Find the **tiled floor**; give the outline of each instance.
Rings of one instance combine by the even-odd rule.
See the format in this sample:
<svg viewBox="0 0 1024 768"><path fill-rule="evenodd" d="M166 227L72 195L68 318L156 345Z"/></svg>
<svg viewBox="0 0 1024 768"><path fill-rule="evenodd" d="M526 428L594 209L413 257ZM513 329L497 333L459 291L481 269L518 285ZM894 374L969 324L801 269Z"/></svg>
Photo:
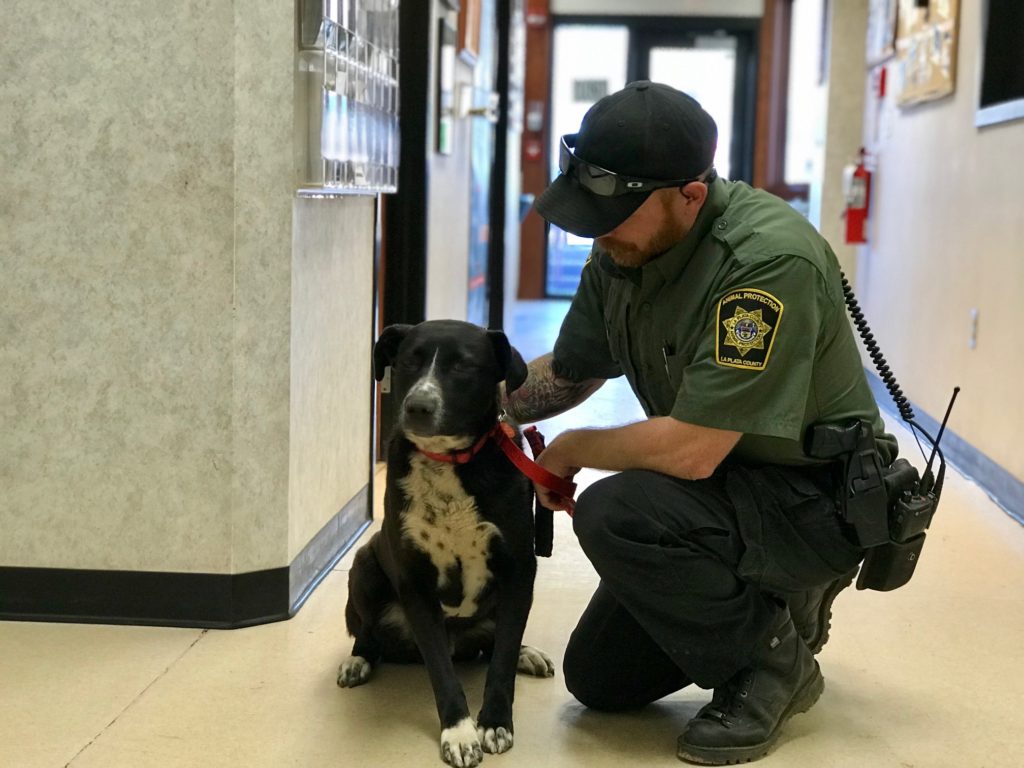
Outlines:
<svg viewBox="0 0 1024 768"><path fill-rule="evenodd" d="M437 721L425 673L421 667L381 667L368 685L348 691L335 687L335 670L351 647L342 627L348 557L330 574L297 617L288 622L229 632L0 622L0 765L4 768L175 768L179 766L245 767L438 766ZM827 682L825 695L810 712L791 721L777 750L760 765L817 768L979 768L1024 765L1024 531L976 487L953 472L916 577L907 588L891 594L848 591L837 602L832 639L820 657ZM518 679L515 748L503 756L485 756L484 766L680 766L674 755L675 738L684 723L709 694L690 689L637 713L613 716L588 712L574 702L558 675L552 680ZM560 661L567 636L596 582L593 572L575 543L566 517L557 519L555 557L541 561L535 602L526 639ZM563 417L543 428L550 436L571 423L625 421L638 415L633 404L617 412L626 390L609 385L579 414ZM528 357L539 354L563 304L526 307L511 335ZM474 665L460 668L472 709L480 704L484 669ZM905 452L912 451L906 433L899 433Z"/></svg>

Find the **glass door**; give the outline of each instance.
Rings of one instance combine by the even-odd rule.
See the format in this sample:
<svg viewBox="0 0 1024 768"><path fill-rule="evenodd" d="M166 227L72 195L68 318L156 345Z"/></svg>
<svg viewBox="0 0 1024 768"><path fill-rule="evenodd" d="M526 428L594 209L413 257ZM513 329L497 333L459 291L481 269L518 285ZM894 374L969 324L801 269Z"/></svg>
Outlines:
<svg viewBox="0 0 1024 768"><path fill-rule="evenodd" d="M665 83L693 96L715 120L720 135L714 165L722 178L748 181L752 179L755 78L756 63L752 54L752 37L744 32L719 29L680 34L669 31L648 30L639 32L634 38L637 78Z"/></svg>
<svg viewBox="0 0 1024 768"><path fill-rule="evenodd" d="M694 47L672 46L658 46L650 48L648 55L649 80L667 84L694 97L714 119L719 128L718 147L714 162L718 173L724 178L730 178L731 143L736 62L735 38L729 37L697 38L698 43Z"/></svg>
<svg viewBox="0 0 1024 768"><path fill-rule="evenodd" d="M587 110L600 98L623 88L627 81L629 38L629 28L624 25L602 24L559 24L554 27L551 103L551 180L558 175L559 140L563 134L576 132ZM548 230L546 282L546 293L550 296L572 296L575 292L583 265L591 248L591 240L568 233L553 225Z"/></svg>
<svg viewBox="0 0 1024 768"><path fill-rule="evenodd" d="M714 118L718 126L719 139L715 162L720 177L752 181L756 64L755 47L759 22L739 19L658 18L624 18L609 20L556 18L553 39L553 62L551 80L551 116L550 179L558 176L558 148L561 135L577 131L584 114L596 100L623 87L629 81L646 79L666 83L695 97ZM550 226L547 241L546 292L551 297L573 296L592 241Z"/></svg>

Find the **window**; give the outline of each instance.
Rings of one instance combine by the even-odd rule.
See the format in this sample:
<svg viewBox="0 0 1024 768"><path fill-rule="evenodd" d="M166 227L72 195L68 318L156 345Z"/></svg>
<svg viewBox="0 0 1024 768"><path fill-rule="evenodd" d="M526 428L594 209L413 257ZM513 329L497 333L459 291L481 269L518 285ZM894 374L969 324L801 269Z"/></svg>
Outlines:
<svg viewBox="0 0 1024 768"><path fill-rule="evenodd" d="M1024 117L1024 58L1019 54L1024 47L1024 4L1019 0L988 0L979 107L976 118L976 124L981 126Z"/></svg>

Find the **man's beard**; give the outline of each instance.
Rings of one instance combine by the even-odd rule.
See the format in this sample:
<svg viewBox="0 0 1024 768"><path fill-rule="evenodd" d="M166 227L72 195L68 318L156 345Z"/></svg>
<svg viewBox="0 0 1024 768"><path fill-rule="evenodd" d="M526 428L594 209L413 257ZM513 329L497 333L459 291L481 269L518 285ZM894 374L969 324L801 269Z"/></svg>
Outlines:
<svg viewBox="0 0 1024 768"><path fill-rule="evenodd" d="M604 236L598 237L596 241L600 248L608 253L613 262L620 267L641 267L650 260L651 256L634 245L622 242L614 238Z"/></svg>
<svg viewBox="0 0 1024 768"><path fill-rule="evenodd" d="M671 248L683 239L689 231L686 225L671 218L671 208L666 204L665 209L667 215L665 224L652 235L646 246L642 247L607 236L597 237L596 242L600 248L608 253L614 263L621 267L634 268L642 266Z"/></svg>

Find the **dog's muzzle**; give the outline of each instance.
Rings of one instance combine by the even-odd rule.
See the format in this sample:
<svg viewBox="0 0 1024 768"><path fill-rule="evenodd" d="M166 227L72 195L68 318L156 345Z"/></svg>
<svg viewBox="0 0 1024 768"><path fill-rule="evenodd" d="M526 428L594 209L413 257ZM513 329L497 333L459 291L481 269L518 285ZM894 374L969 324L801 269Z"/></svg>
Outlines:
<svg viewBox="0 0 1024 768"><path fill-rule="evenodd" d="M434 379L429 378L419 381L407 394L402 404L402 422L405 430L425 435L436 434L437 426L440 422L443 406L440 388Z"/></svg>

